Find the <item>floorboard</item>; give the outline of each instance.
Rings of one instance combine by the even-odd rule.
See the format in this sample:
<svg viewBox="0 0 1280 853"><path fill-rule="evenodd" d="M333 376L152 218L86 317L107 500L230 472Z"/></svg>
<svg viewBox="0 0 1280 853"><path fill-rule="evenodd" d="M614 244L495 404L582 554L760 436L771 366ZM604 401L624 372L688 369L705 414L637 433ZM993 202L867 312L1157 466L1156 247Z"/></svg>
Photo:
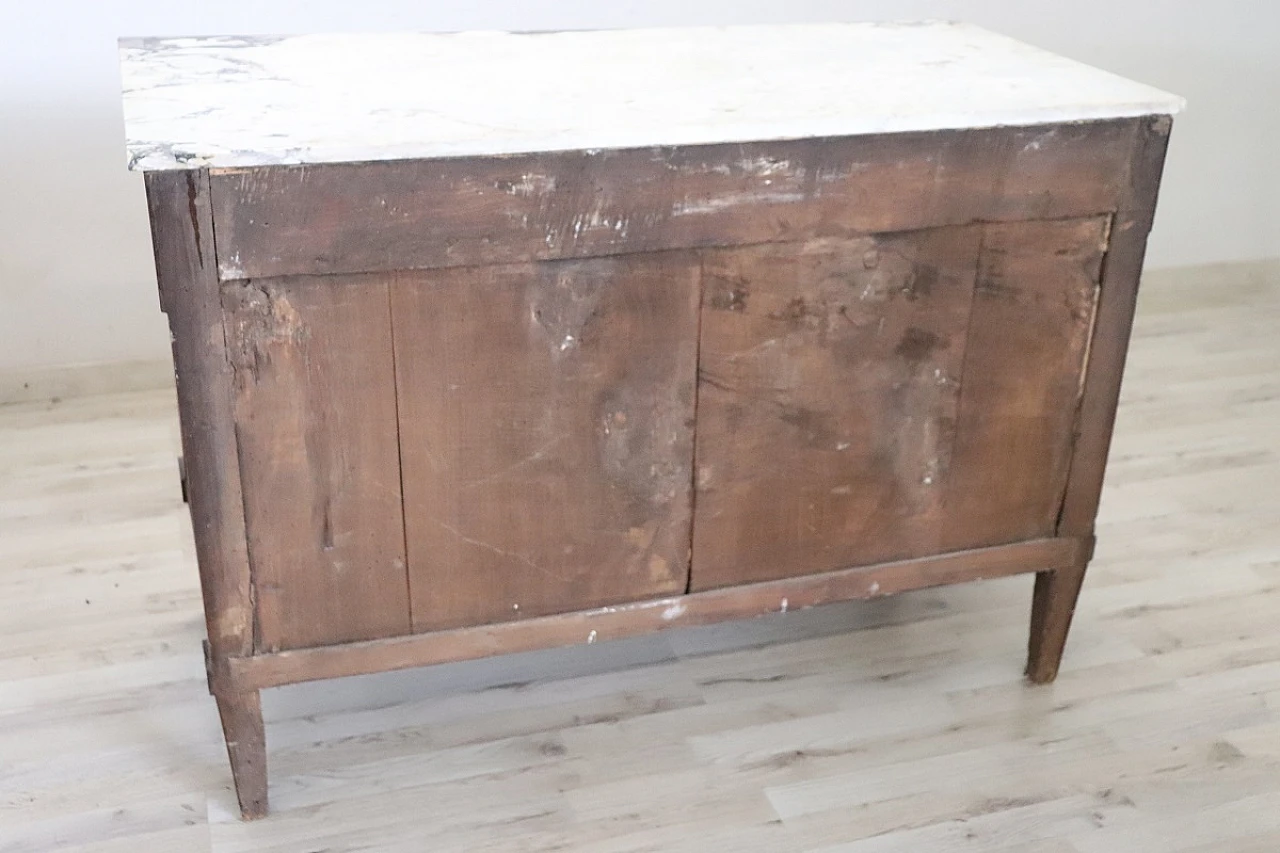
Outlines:
<svg viewBox="0 0 1280 853"><path fill-rule="evenodd" d="M206 693L200 646L203 629L193 552L177 481L173 394L144 391L0 408L0 853L415 851L755 851L807 853L1114 853L1263 853L1280 844L1280 407L1280 279L1224 281L1182 279L1142 294L1098 533L1098 547L1057 684L1030 688L1021 678L1030 596L1030 578L1012 578L612 643L283 688L265 692L273 813L260 823L239 822L213 702Z"/></svg>

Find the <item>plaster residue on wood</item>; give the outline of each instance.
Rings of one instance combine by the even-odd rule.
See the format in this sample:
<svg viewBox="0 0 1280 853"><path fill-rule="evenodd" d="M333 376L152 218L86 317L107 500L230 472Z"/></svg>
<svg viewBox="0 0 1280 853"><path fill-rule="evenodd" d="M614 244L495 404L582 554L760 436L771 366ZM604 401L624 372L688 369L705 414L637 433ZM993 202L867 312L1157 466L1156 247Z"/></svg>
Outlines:
<svg viewBox="0 0 1280 853"><path fill-rule="evenodd" d="M969 25L929 24L819 24L551 33L369 34L122 40L121 53L130 168L143 170L508 154L541 151L662 146L1045 123L1177 112L1182 99ZM508 189L512 193L538 191L537 175Z"/></svg>
<svg viewBox="0 0 1280 853"><path fill-rule="evenodd" d="M304 345L308 337L308 331L299 314L283 290L273 285L266 285L255 282L241 282L230 286L223 293L224 307L233 326L228 355L234 369L237 385L258 382L263 372L263 367L274 359L291 357L291 350Z"/></svg>

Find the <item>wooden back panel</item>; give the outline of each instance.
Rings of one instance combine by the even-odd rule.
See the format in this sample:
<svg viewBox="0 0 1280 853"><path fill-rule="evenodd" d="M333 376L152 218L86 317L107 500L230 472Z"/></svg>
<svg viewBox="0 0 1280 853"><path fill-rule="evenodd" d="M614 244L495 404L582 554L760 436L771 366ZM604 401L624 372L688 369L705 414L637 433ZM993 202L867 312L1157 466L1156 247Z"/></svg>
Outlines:
<svg viewBox="0 0 1280 853"><path fill-rule="evenodd" d="M946 519L940 547L951 550L1007 543L1054 534L1066 486L1083 383L1085 364L1111 219L1103 218L986 225L967 339L955 444L945 486Z"/></svg>
<svg viewBox="0 0 1280 853"><path fill-rule="evenodd" d="M936 548L943 510L941 485L954 435L968 321L982 228L966 226L894 235L719 250L706 254L698 408L697 483L693 588L702 589L851 566L931 552Z"/></svg>
<svg viewBox="0 0 1280 853"><path fill-rule="evenodd" d="M697 434L697 483L692 588L698 590L1053 535L1067 473L1084 361L1108 219L1094 219L942 228L849 240L825 240L714 251L706 255Z"/></svg>
<svg viewBox="0 0 1280 853"><path fill-rule="evenodd" d="M1052 126L627 151L571 152L498 158L214 170L209 180L228 339L236 364L237 427L261 649L291 648L531 616L677 592L1052 534L1071 457L1073 423L1109 217L1131 194L1129 169L1151 129L1136 119ZM270 332L280 296L294 310L301 334ZM692 521L694 406L697 410L697 519Z"/></svg>
<svg viewBox="0 0 1280 853"><path fill-rule="evenodd" d="M386 281L306 277L229 285L222 290L226 329L235 378L235 419L257 619L257 648L270 651L376 638L410 631L388 293Z"/></svg>
<svg viewBox="0 0 1280 853"><path fill-rule="evenodd" d="M464 268L398 274L391 283L413 627L419 631L504 621L683 592L688 581L694 388L697 341L698 258L679 252L505 266Z"/></svg>

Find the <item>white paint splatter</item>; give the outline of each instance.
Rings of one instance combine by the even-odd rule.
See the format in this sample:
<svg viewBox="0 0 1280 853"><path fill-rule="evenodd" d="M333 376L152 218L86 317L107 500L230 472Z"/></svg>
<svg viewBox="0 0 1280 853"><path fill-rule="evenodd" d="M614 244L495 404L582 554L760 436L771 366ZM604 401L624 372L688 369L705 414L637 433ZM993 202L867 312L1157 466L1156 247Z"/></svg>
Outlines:
<svg viewBox="0 0 1280 853"><path fill-rule="evenodd" d="M220 265L220 273L222 278L227 279L241 279L246 278L242 265L240 253L237 249L233 254L226 262Z"/></svg>
<svg viewBox="0 0 1280 853"><path fill-rule="evenodd" d="M678 601L665 608L662 614L663 621L671 621L683 615L686 610L686 606L682 601Z"/></svg>
<svg viewBox="0 0 1280 853"><path fill-rule="evenodd" d="M804 200L806 196L803 192L789 191L758 191L752 192L727 193L693 201L687 199L674 203L671 213L672 217L706 214L740 206L747 206L764 203L784 203Z"/></svg>
<svg viewBox="0 0 1280 853"><path fill-rule="evenodd" d="M788 609L789 603L789 599L785 597L781 599L780 608L780 613L786 613Z"/></svg>
<svg viewBox="0 0 1280 853"><path fill-rule="evenodd" d="M588 644L592 644L596 641L597 637L597 630L591 630L588 636L587 641Z"/></svg>
<svg viewBox="0 0 1280 853"><path fill-rule="evenodd" d="M1038 135L1023 146L1020 153L1024 153L1037 151L1041 148L1045 141L1056 137L1056 130L1050 130L1048 132Z"/></svg>
<svg viewBox="0 0 1280 853"><path fill-rule="evenodd" d="M935 482L942 471L942 462L940 458L935 457L928 460L925 467L925 472L922 478L923 485L931 485ZM927 434L933 431L927 428L933 425L927 423L926 428L926 441L935 442L937 438Z"/></svg>
<svg viewBox="0 0 1280 853"><path fill-rule="evenodd" d="M880 590L880 586L878 582L873 582L869 589L869 593L872 595L876 595Z"/></svg>
<svg viewBox="0 0 1280 853"><path fill-rule="evenodd" d="M783 173L791 169L791 161L784 159L778 160L766 157L757 157L755 158L745 158L739 161L738 165L741 170L750 174L765 176Z"/></svg>
<svg viewBox="0 0 1280 853"><path fill-rule="evenodd" d="M506 194L517 196L529 196L547 193L555 189L556 182L554 176L530 173L525 173L519 181L507 182L502 182L498 185Z"/></svg>

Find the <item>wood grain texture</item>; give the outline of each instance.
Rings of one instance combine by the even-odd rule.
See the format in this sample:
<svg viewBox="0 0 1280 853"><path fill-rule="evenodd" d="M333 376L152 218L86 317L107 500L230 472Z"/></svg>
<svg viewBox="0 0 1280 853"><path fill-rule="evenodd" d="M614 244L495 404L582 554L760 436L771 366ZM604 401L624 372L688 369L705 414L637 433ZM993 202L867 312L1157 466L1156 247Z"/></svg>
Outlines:
<svg viewBox="0 0 1280 853"><path fill-rule="evenodd" d="M241 814L244 819L249 820L265 817L268 810L268 780L266 758L265 728L259 690L248 690L233 692L217 692L215 696Z"/></svg>
<svg viewBox="0 0 1280 853"><path fill-rule="evenodd" d="M688 573L693 417L697 329L698 261L688 253L664 254L401 274L391 283L405 496L405 511L414 630L421 631L529 617L685 591Z"/></svg>
<svg viewBox="0 0 1280 853"><path fill-rule="evenodd" d="M1077 564L1054 571L1037 572L1033 593L1027 663L1025 673L1032 684L1052 683L1057 677L1073 615L1082 587L1088 563L1093 551L1092 546L1081 550Z"/></svg>
<svg viewBox="0 0 1280 853"><path fill-rule="evenodd" d="M219 276L224 280L301 273L337 273L500 263L863 234L989 221L1080 217L1113 211L1127 191L1124 178L1139 120L1123 119L1055 125L667 148L566 152L499 157L213 170L211 176L219 243Z"/></svg>
<svg viewBox="0 0 1280 853"><path fill-rule="evenodd" d="M228 656L248 654L253 650L253 607L236 440L234 431L232 373L227 353L217 282L207 172L149 172L145 177L160 301L169 318L179 407L184 471L204 603L208 638L217 666Z"/></svg>
<svg viewBox="0 0 1280 853"><path fill-rule="evenodd" d="M1146 117L1139 125L1129 165L1127 188L1113 220L1110 244L1103 265L1086 372L1083 378L1074 447L1056 530L1082 536L1093 534L1118 406L1148 235L1152 225L1171 124L1169 116ZM1033 604L1027 675L1034 682L1044 683L1056 677L1087 569L1087 561L1075 572L1037 575Z"/></svg>
<svg viewBox="0 0 1280 853"><path fill-rule="evenodd" d="M706 252L705 256L697 447L697 486L692 588L696 590L924 555L938 551L944 483L956 420L959 383L982 228L969 226L845 240L821 240Z"/></svg>
<svg viewBox="0 0 1280 853"><path fill-rule="evenodd" d="M225 287L223 298L236 384L235 418L258 621L258 649L268 651L389 636L409 631L410 618L404 545L389 302L386 282L346 282L328 278L240 283Z"/></svg>
<svg viewBox="0 0 1280 853"><path fill-rule="evenodd" d="M486 626L478 626L376 641L239 658L230 661L227 689L248 690L312 680L420 666L565 645L588 644L686 626L799 610L829 602L875 598L904 591L1067 567L1079 562L1089 543L1070 539L1041 539L1010 545L887 563L676 596Z"/></svg>
<svg viewBox="0 0 1280 853"><path fill-rule="evenodd" d="M946 479L945 528L940 545L946 549L999 544L1053 534L1061 504L1073 445L1073 432L1109 219L1102 217L1092 219L986 225L966 348L954 450Z"/></svg>
<svg viewBox="0 0 1280 853"><path fill-rule="evenodd" d="M264 684L436 662L659 630L778 609L1036 570L1028 675L1036 682L1054 678L1083 578L1145 237L1168 122L1135 119L1070 125L692 148L573 152L505 158L217 171L209 186L228 339L217 353L234 368L235 421L257 624L255 644L243 655L216 653L210 676L221 703ZM261 717L255 708L222 708L245 813L258 810ZM187 186L196 261L203 259L198 185ZM1130 240L1102 262L1109 223ZM1070 459L1077 407L1083 449ZM1082 377L1089 344L1102 347Z"/></svg>
<svg viewBox="0 0 1280 853"><path fill-rule="evenodd" d="M1089 351L1090 357L1082 392L1077 439L1058 530L1079 535L1091 532L1097 512L1115 418L1147 240L1153 219L1171 125L1169 117L1147 117L1140 123L1129 168L1126 193L1122 198L1112 228L1111 240L1102 271L1098 307Z"/></svg>

